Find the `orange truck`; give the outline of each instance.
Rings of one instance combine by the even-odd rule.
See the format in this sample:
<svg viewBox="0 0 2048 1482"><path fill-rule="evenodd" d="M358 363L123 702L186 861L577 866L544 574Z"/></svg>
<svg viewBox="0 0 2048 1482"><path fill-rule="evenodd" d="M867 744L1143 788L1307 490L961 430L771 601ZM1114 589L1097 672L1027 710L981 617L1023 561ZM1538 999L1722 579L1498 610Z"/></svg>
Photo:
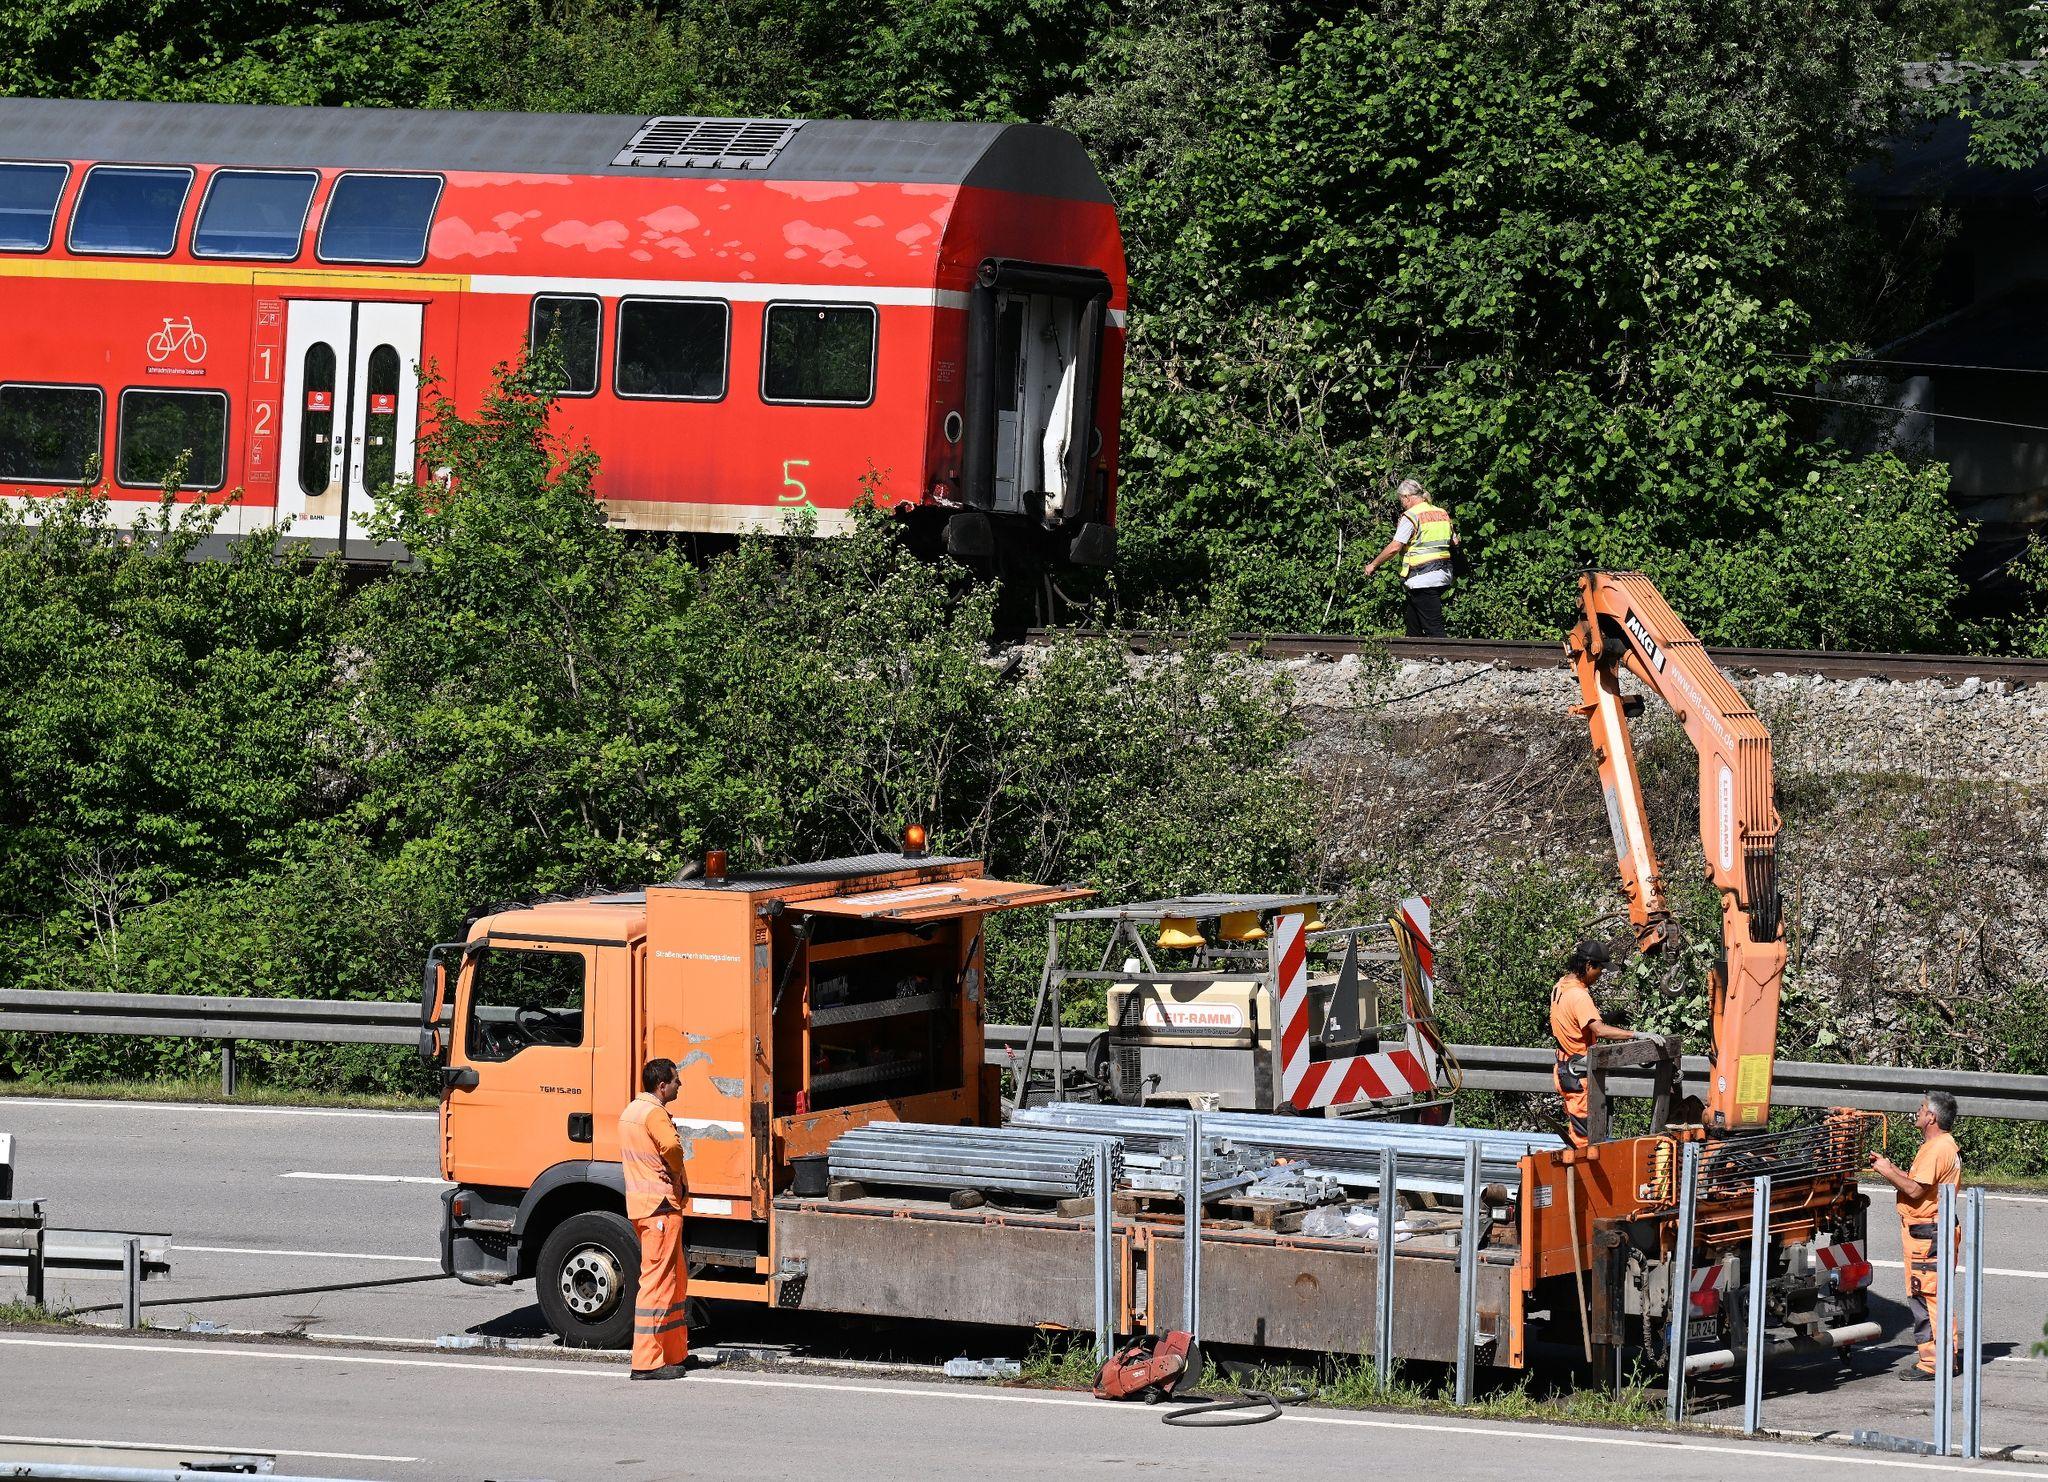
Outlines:
<svg viewBox="0 0 2048 1482"><path fill-rule="evenodd" d="M692 1297L816 1311L1007 1326L1089 1329L1094 1313L1092 1218L1071 1209L956 1209L946 1196L794 1191L793 1159L823 1152L840 1132L878 1120L992 1126L1001 1122L999 1070L985 1062L982 941L990 913L1073 900L1089 891L990 880L978 862L911 851L726 875L715 865L698 879L497 912L474 921L464 942L435 946L423 976L422 1053L440 1070L443 1269L469 1284L500 1285L532 1279L546 1320L569 1345L621 1346L629 1335L638 1246L625 1217L615 1123L645 1059L665 1055L679 1065L682 1092L670 1109L686 1150L685 1246ZM1314 1237L1218 1209L1204 1228L1203 1340L1288 1351L1360 1351L1370 1333L1376 1264L1373 1240L1344 1234ZM1110 1249L1114 1311L1121 1332L1168 1331L1181 1323L1182 1217L1119 1208ZM1416 1235L1400 1245L1396 1351L1406 1358L1452 1358L1457 1217L1415 1211ZM1482 1333L1507 1334L1518 1241L1502 1210L1477 1285Z"/></svg>
<svg viewBox="0 0 2048 1482"><path fill-rule="evenodd" d="M649 1057L673 1058L683 1087L671 1110L686 1151L685 1246L694 1297L817 1311L1022 1327L1090 1328L1094 1309L1092 1221L1077 1209L1003 1210L849 1189L796 1193L793 1160L824 1152L840 1132L874 1122L999 1125L999 1074L984 1054L983 930L991 913L1070 901L1089 891L991 880L976 860L930 857L917 830L902 852L727 875L717 853L697 879L495 912L427 956L420 1049L439 1073L444 1270L474 1285L533 1280L547 1322L572 1346L621 1346L629 1333L638 1246L625 1217L615 1123ZM1571 640L1639 939L1647 950L1669 945L1673 931L1635 780L1624 671L1671 704L1702 751L1702 828L1728 940L1713 989L1714 1053L1703 1118L1680 1116L1676 1043L1642 1041L1588 1067L1598 1131L1591 1147L1531 1150L1513 1179L1488 1186L1475 1284L1480 1360L1519 1369L1548 1343L1581 1355L1665 1361L1675 1292L1684 1292L1693 1369L1727 1367L1743 1339L1752 1175L1772 1174L1766 1333L1772 1350L1842 1348L1878 1335L1864 1312L1864 1124L1853 1113L1771 1128L1769 1094L1782 951L1767 734L1677 619L1642 579L1600 573L1585 580L1585 619ZM1204 1212L1200 1338L1254 1349L1360 1353L1374 1331L1377 1241L1225 1204ZM1393 1354L1443 1361L1456 1356L1459 1214L1443 1209L1446 1191L1406 1186L1408 1229L1396 1252ZM1126 1198L1113 1222L1111 1296L1120 1332L1167 1332L1182 1313L1183 1216ZM1607 1076L1650 1071L1662 1094L1641 1135L1606 1138ZM1678 1249L1679 1180L1686 1143L1700 1143L1698 1215L1690 1247Z"/></svg>

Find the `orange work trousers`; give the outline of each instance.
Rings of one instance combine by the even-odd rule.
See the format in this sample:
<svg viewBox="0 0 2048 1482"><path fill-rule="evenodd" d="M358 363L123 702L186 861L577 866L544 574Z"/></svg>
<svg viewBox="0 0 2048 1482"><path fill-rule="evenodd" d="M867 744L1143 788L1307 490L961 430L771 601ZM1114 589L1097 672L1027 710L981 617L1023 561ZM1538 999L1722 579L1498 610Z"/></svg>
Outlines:
<svg viewBox="0 0 2048 1482"><path fill-rule="evenodd" d="M1563 1103L1568 1122L1568 1140L1574 1148L1589 1146L1589 1099L1584 1075L1574 1071L1572 1058L1559 1053L1554 1059L1553 1080Z"/></svg>
<svg viewBox="0 0 2048 1482"><path fill-rule="evenodd" d="M633 1328L632 1369L649 1370L683 1362L688 1356L688 1332L685 1311L688 1278L682 1262L682 1216L672 1208L665 1207L649 1217L632 1221L639 1238L641 1254Z"/></svg>
<svg viewBox="0 0 2048 1482"><path fill-rule="evenodd" d="M1916 1365L1924 1373L1937 1374L1942 1360L1939 1337L1942 1318L1942 1275L1936 1253L1939 1225L1934 1222L1902 1222L1902 1244L1909 1306L1914 1318L1914 1332L1918 1349ZM1955 1361L1960 1362L1960 1345L1953 1350ZM1955 1325L1951 1317L1950 1324L1952 1342Z"/></svg>

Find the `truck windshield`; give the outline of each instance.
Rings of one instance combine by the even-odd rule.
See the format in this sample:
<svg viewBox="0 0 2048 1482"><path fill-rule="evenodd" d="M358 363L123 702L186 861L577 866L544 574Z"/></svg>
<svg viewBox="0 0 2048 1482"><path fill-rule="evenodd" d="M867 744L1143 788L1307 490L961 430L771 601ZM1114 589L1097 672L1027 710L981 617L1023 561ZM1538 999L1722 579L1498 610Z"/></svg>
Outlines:
<svg viewBox="0 0 2048 1482"><path fill-rule="evenodd" d="M576 1047L583 1042L585 1001L585 960L578 953L490 946L475 953L464 1045L470 1061L503 1062L534 1046Z"/></svg>

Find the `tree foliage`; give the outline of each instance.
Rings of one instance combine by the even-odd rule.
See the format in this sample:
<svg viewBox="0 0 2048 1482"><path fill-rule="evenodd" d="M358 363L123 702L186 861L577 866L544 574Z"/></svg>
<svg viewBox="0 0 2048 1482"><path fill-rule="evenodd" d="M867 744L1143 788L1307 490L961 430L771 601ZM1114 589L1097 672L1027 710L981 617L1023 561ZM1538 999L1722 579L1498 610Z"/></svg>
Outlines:
<svg viewBox="0 0 2048 1482"><path fill-rule="evenodd" d="M309 569L280 558L275 533L241 539L217 562L190 559L218 524L219 508L173 502L134 540L108 527L104 499L86 492L50 503L39 526L0 522L0 775L7 783L0 875L10 986L355 998L411 995L420 953L495 901L672 878L714 844L743 865L889 850L910 820L928 824L935 845L1031 878L1090 880L1125 893L1299 882L1307 868L1308 811L1288 755L1298 736L1281 694L1225 652L1217 631L1132 673L1120 643L1094 638L992 659L994 589L958 568L916 559L888 518L868 510L847 538L756 537L706 562L612 529L592 492L596 458L552 433L546 366L509 368L483 406L467 416L432 396L424 452L449 482L389 491L378 533L406 541L410 562L348 592L334 560ZM141 1075L190 1071L199 1049L142 1041L89 1046L25 1038L0 1043L0 1068ZM318 1083L389 1084L403 1059L346 1057L320 1073ZM995 963L1029 954L1018 925L990 943ZM274 1074L313 1074L293 1053L262 1051Z"/></svg>
<svg viewBox="0 0 2048 1482"><path fill-rule="evenodd" d="M1847 468L1800 399L1927 263L1880 263L1847 179L1908 114L1902 62L1943 50L1994 53L2017 24L1972 0L1602 0L1563 8L1530 0L1390 0L1334 11L1293 0L937 0L677 0L385 0L332 4L0 0L0 91L90 96L577 111L1054 120L1078 131L1113 180L1133 271L1120 600L1140 611L1213 598L1253 624L1368 629L1391 623L1399 592L1360 573L1391 530L1385 491L1418 473L1461 522L1469 558L1452 619L1472 633L1549 633L1582 563L1642 566L1667 581L1719 640L1910 644L1932 630L1925 607L1960 594L1918 568L1964 541L1931 476ZM1889 628L1884 601L1825 611L1830 566L1794 518L1816 473L1839 510L1889 526L1895 491L1913 490L1912 539L1884 550L1882 567L1915 573ZM1800 589L1796 622L1757 592ZM1706 571L1756 589L1709 590Z"/></svg>

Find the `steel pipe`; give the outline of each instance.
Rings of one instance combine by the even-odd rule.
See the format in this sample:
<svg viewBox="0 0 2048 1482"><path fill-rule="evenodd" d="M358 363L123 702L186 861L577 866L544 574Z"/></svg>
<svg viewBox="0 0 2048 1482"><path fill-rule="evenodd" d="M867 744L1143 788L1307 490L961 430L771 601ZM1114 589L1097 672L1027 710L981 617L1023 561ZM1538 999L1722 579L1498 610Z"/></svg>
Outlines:
<svg viewBox="0 0 2048 1482"><path fill-rule="evenodd" d="M1881 1340L1884 1332L1879 1324L1867 1321L1824 1330L1813 1338L1781 1339L1765 1344L1763 1352L1768 1360L1800 1354L1812 1354ZM1684 1368L1688 1376L1732 1370L1742 1357L1735 1349L1724 1347L1687 1355Z"/></svg>

